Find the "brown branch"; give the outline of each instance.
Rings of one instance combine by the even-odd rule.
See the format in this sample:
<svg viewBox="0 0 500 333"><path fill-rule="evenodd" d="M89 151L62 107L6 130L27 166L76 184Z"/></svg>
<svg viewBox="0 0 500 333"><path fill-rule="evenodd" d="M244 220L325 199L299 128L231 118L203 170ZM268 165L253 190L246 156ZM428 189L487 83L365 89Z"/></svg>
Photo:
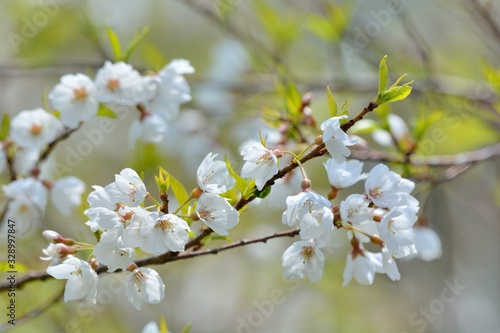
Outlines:
<svg viewBox="0 0 500 333"><path fill-rule="evenodd" d="M38 162L37 162L35 167L39 166L41 162L43 162L50 154L55 148L57 144L63 141L69 137L74 132L80 128L78 127L73 129L68 129L48 145L40 156Z"/></svg>
<svg viewBox="0 0 500 333"><path fill-rule="evenodd" d="M453 155L411 155L409 161L406 161L404 157L398 154L382 152L368 149L358 150L351 150L351 157L360 160L368 160L381 162L398 163L408 163L417 166L444 167L475 163L500 156L500 142L492 145L476 150Z"/></svg>
<svg viewBox="0 0 500 333"><path fill-rule="evenodd" d="M137 261L136 264L140 266L155 264L160 264L172 261L179 260L178 258L183 259L193 257L193 255L184 253L199 253L196 251L179 253L170 251L163 254ZM29 273L21 277L16 280L16 287L20 288L26 283L35 280L44 280L52 277L44 271ZM275 181L282 178L300 165L293 161L282 169L265 183L263 190L273 185ZM349 121L343 124L341 127L345 132L358 121L362 119L364 115L374 110L377 106L374 102L370 102L368 106L362 110L359 114ZM185 249L193 248L197 249L202 246L202 240L213 232L210 228L206 228L186 244ZM323 143L316 147L300 159L300 163L302 164L316 157L322 156L326 153L325 144ZM234 207L239 211L249 203L255 199L255 194L249 197L240 199ZM241 245L229 244L227 249L257 242L265 242L258 239L251 241L241 241L236 243ZM278 237L289 236L285 233L279 233L262 238L265 240ZM95 271L99 274L105 272L108 268L104 265L100 265ZM198 252L207 254L219 252L220 248L213 250L209 250ZM0 291L4 290L9 288L9 284L3 282L0 286ZM298 228L296 230L294 235L298 234Z"/></svg>

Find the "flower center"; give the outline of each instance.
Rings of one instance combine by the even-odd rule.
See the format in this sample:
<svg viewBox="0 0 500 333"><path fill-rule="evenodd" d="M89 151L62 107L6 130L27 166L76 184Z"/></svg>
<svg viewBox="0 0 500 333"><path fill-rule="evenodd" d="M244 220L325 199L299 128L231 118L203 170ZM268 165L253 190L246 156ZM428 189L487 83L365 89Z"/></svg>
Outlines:
<svg viewBox="0 0 500 333"><path fill-rule="evenodd" d="M120 87L120 81L117 79L110 79L107 84L107 88L112 91L118 90Z"/></svg>
<svg viewBox="0 0 500 333"><path fill-rule="evenodd" d="M133 272L133 277L137 286L138 290L138 292L141 292L141 288L145 285L145 282L147 279L148 278L146 274L145 274L139 270L137 270L134 274Z"/></svg>
<svg viewBox="0 0 500 333"><path fill-rule="evenodd" d="M170 221L166 220L158 220L156 224L155 223L155 227L161 229L162 231L163 232L167 232L169 231L173 232L173 225Z"/></svg>
<svg viewBox="0 0 500 333"><path fill-rule="evenodd" d="M42 126L38 124L33 124L31 127L30 131L33 136L37 136L41 134L42 130Z"/></svg>
<svg viewBox="0 0 500 333"><path fill-rule="evenodd" d="M304 262L310 260L315 254L314 250L312 246L303 246L302 249L301 254L304 259Z"/></svg>
<svg viewBox="0 0 500 333"><path fill-rule="evenodd" d="M74 100L79 101L85 100L86 99L88 95L87 90L83 87L77 89L73 89L74 95Z"/></svg>
<svg viewBox="0 0 500 333"><path fill-rule="evenodd" d="M260 164L268 164L272 163L273 158L272 160L271 153L269 152L267 152L265 153L259 157L256 163L257 165Z"/></svg>
<svg viewBox="0 0 500 333"><path fill-rule="evenodd" d="M212 214L212 210L210 210L205 207L204 207L198 211L198 212L200 219L205 220L212 220L213 218Z"/></svg>
<svg viewBox="0 0 500 333"><path fill-rule="evenodd" d="M380 187L377 187L377 188L369 190L369 194L372 198L376 198L382 195L382 190L381 192Z"/></svg>

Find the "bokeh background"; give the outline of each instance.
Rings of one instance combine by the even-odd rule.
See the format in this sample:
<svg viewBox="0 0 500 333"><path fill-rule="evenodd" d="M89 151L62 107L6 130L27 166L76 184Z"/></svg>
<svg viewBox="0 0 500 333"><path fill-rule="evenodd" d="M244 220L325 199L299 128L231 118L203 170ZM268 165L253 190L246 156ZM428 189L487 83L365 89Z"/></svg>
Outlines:
<svg viewBox="0 0 500 333"><path fill-rule="evenodd" d="M0 2L0 111L12 114L42 106L42 97L65 73L94 72L112 55L104 27L110 26L125 44L140 27L149 26L151 30L129 61L142 72L159 69L172 58L189 58L197 73L188 76L194 99L182 108L181 114L162 143L156 146L141 144L132 152L127 145L128 128L137 115L130 110L121 110L111 133L104 133L102 142L92 146L92 152L69 165L70 155L85 138L83 133L99 127L101 118L95 119L58 146L50 161L68 165L69 171L90 185L111 183L114 175L127 166L143 172L149 191L155 193L153 178L159 164L193 189L197 167L208 151L226 155L240 168L239 145L266 126L259 116L264 105L279 108L282 102L275 90L276 77L284 73L293 79L302 93L314 93L312 108L319 123L328 117L325 89L329 86L339 102L352 97L351 116L360 111L376 95L378 63L387 54L392 80L405 73L416 83L411 97L392 106L390 111L406 120L410 129L420 115L438 118L425 134L416 155L458 154L492 145L500 141L500 117L498 99L500 91L500 2L472 0L328 1L172 0L82 1L62 0L4 1ZM187 323L193 324L190 332L338 332L397 333L430 332L443 333L498 332L500 325L500 212L499 159L492 158L475 165L455 179L430 186L428 182L418 184L415 194L424 205L423 212L443 242L443 256L436 261L398 261L402 279L396 283L378 274L372 287L354 283L342 288L342 277L348 245L344 232L337 233L341 247L328 256L322 281L318 283L285 281L282 277L281 254L294 240L278 239L218 254L156 267L166 284L166 297L160 305L146 305L138 312L126 301L119 274L100 277L103 288L96 306L60 302L8 332L140 332L146 323L164 317L172 333L180 332ZM44 270L47 264L38 259L46 242L41 236L42 229L54 229L69 237L91 242L93 236L85 225L84 206L69 220L50 207L42 224L17 242L17 261L28 269ZM242 216L240 224L230 232L233 240L267 235L285 229L281 222L285 196L300 190L293 178L289 186L276 190L262 202L252 205ZM17 295L17 317L49 302L64 286L63 281L46 281L27 284ZM315 191L324 194L329 190L325 171L320 160L306 164ZM453 301L444 304L441 297L451 283L466 287L456 291ZM375 150L395 151L376 144L369 135L362 135ZM377 162L365 161L366 171ZM2 310L8 298L0 295ZM223 244L215 241L209 247Z"/></svg>

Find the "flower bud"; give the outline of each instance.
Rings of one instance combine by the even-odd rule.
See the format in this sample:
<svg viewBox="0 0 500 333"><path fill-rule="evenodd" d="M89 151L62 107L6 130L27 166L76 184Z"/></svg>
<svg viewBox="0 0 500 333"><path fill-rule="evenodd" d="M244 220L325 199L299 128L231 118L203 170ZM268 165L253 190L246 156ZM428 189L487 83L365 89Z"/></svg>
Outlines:
<svg viewBox="0 0 500 333"><path fill-rule="evenodd" d="M42 234L46 240L52 243L62 243L62 242L64 239L65 238L58 233L52 230L44 230Z"/></svg>
<svg viewBox="0 0 500 333"><path fill-rule="evenodd" d="M304 178L301 182L301 188L303 192L304 192L308 191L311 187L311 180L307 178Z"/></svg>

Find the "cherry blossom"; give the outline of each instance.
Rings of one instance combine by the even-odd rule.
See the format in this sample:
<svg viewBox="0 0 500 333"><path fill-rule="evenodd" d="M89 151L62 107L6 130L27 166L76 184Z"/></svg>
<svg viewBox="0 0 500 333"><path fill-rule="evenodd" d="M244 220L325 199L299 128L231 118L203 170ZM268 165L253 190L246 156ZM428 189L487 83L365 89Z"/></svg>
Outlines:
<svg viewBox="0 0 500 333"><path fill-rule="evenodd" d="M235 184L235 179L230 175L226 165L223 161L213 159L218 155L210 153L204 158L197 171L197 176L198 186L205 192L210 193L221 194L233 188Z"/></svg>
<svg viewBox="0 0 500 333"><path fill-rule="evenodd" d="M388 213L384 217L380 223L380 236L385 243L388 250L392 253L398 253L400 245L412 245L414 242L414 231L412 227L417 220L417 216L412 208L408 206L403 206L394 208Z"/></svg>
<svg viewBox="0 0 500 333"><path fill-rule="evenodd" d="M310 280L312 282L318 282L321 278L323 272L324 262L324 256L314 242L310 241L298 241L292 245L283 253L282 260L282 265L284 269L284 277L291 279L303 279L306 275Z"/></svg>
<svg viewBox="0 0 500 333"><path fill-rule="evenodd" d="M260 143L251 142L243 146L241 150L241 154L246 163L242 166L241 177L254 179L258 190L262 190L267 181L278 172L277 157L273 151L266 148Z"/></svg>
<svg viewBox="0 0 500 333"><path fill-rule="evenodd" d="M169 251L180 252L184 251L185 245L189 239L188 231L190 231L189 225L182 219L172 214L166 214L157 217L156 219L153 218L145 221L141 226L141 234L147 240L142 248L145 251L152 254L160 254Z"/></svg>
<svg viewBox="0 0 500 333"><path fill-rule="evenodd" d="M47 267L47 273L57 279L67 279L64 295L64 301L67 302L70 300L87 300L94 304L96 303L98 276L88 263L73 256L69 255L61 264Z"/></svg>
<svg viewBox="0 0 500 333"><path fill-rule="evenodd" d="M115 175L115 182L107 186L106 190L112 202L133 206L139 206L144 200L147 193L146 188L143 182L135 171L129 168L121 170L120 174Z"/></svg>
<svg viewBox="0 0 500 333"><path fill-rule="evenodd" d="M10 137L21 147L28 149L39 149L55 140L63 131L64 127L61 121L41 108L31 110L23 111L18 114L11 120L10 131Z"/></svg>
<svg viewBox="0 0 500 333"><path fill-rule="evenodd" d="M346 115L338 117L333 117L327 120L321 124L321 130L323 130L322 138L328 151L333 159L339 164L345 162L345 157L350 156L350 151L346 146L351 146L357 143L357 139L352 139L341 129L340 122L341 119L345 119L348 117Z"/></svg>
<svg viewBox="0 0 500 333"><path fill-rule="evenodd" d="M86 75L80 73L76 74L67 74L61 77L60 83L55 86L48 95L48 99L52 103L53 107L60 111L62 121L68 128L77 128L81 122L87 121L93 118L96 114L99 106L96 97L97 90L93 81Z"/></svg>
<svg viewBox="0 0 500 333"><path fill-rule="evenodd" d="M158 81L158 85L153 95L145 101L145 106L148 111L158 114L167 121L170 121L177 117L179 110L179 105L189 102L191 99L191 93L189 85L182 74L189 74L194 73L195 69L190 65L189 61L182 59L174 59L168 64L157 74L155 79Z"/></svg>
<svg viewBox="0 0 500 333"><path fill-rule="evenodd" d="M362 246L362 244L357 244L359 245L347 254L346 266L343 275L344 281L342 286L347 286L353 277L361 284L365 285L369 285L373 284L376 271L383 272L382 257L382 253L373 253L365 250Z"/></svg>
<svg viewBox="0 0 500 333"><path fill-rule="evenodd" d="M97 95L96 97L98 101L106 103L114 102L122 105L133 106L143 101L144 97L144 89L143 80L140 74L130 65L123 62L113 63L106 61L103 67L99 69L96 75L95 82L97 90Z"/></svg>
<svg viewBox="0 0 500 333"><path fill-rule="evenodd" d="M140 139L144 142L151 143L160 143L163 139L166 132L167 132L168 126L165 120L161 117L154 113L150 113L145 115L139 119L134 120L130 128L128 139L128 143L131 150L135 147L135 143Z"/></svg>
<svg viewBox="0 0 500 333"><path fill-rule="evenodd" d="M57 210L62 214L66 216L70 216L73 209L81 204L81 196L85 189L85 183L79 179L73 176L69 176L60 179L54 182L50 190L51 198L52 203Z"/></svg>
<svg viewBox="0 0 500 333"><path fill-rule="evenodd" d="M287 207L286 211L282 215L282 221L284 225L292 226L301 221L305 214L310 213L314 210L321 210L325 207L330 207L331 205L327 199L316 193L311 191L307 191L305 192L301 192L295 196L291 196L287 197L286 202Z"/></svg>
<svg viewBox="0 0 500 333"><path fill-rule="evenodd" d="M228 231L227 230L232 228L239 222L239 214L237 210L228 203L227 199L224 198L212 193L204 193L199 199L195 212L198 218L215 232L221 235L227 235Z"/></svg>
<svg viewBox="0 0 500 333"><path fill-rule="evenodd" d="M343 189L349 187L353 185L359 181L365 179L367 175L364 173L362 173L363 163L357 160L351 160L340 163L337 163L332 157L324 164L327 171L329 181L331 185L337 189Z"/></svg>
<svg viewBox="0 0 500 333"><path fill-rule="evenodd" d="M159 304L164 297L165 286L161 278L157 272L151 268L141 267L133 270L127 277L125 283L127 298L137 310L140 310L143 302L154 304Z"/></svg>
<svg viewBox="0 0 500 333"><path fill-rule="evenodd" d="M437 259L441 257L442 253L442 248L441 241L438 235L432 228L428 227L423 227L419 226L414 228L414 239L415 245L417 252L417 256L421 259L425 261L429 261Z"/></svg>

